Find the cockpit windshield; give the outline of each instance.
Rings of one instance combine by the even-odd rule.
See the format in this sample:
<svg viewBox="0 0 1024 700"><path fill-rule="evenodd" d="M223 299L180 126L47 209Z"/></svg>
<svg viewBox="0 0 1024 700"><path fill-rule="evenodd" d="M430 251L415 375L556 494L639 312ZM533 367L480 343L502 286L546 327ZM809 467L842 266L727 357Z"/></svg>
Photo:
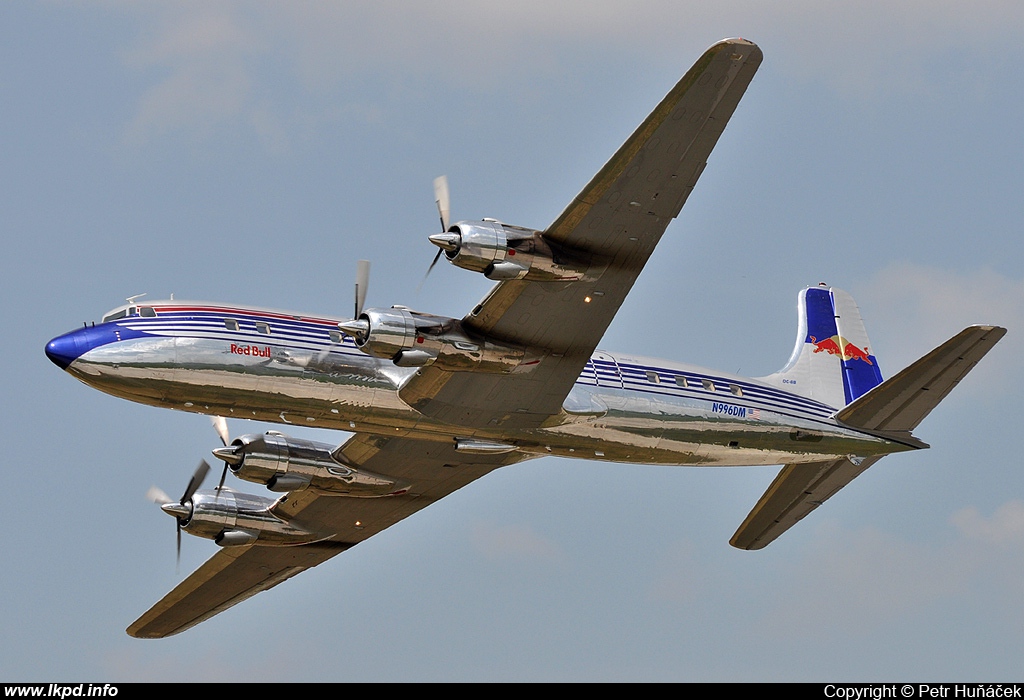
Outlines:
<svg viewBox="0 0 1024 700"><path fill-rule="evenodd" d="M102 322L105 323L123 318L125 318L128 314L128 306L124 306L109 312L102 317Z"/></svg>
<svg viewBox="0 0 1024 700"><path fill-rule="evenodd" d="M150 318L157 315L155 309L150 306L138 306L134 305L125 305L114 309L106 313L102 318L102 323L106 323L128 317L139 316Z"/></svg>

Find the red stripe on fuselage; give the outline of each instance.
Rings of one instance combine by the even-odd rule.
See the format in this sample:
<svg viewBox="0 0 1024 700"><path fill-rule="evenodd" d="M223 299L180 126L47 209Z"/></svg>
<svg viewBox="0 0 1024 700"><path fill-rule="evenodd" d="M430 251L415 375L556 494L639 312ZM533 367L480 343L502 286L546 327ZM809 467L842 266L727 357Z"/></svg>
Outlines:
<svg viewBox="0 0 1024 700"><path fill-rule="evenodd" d="M185 306L149 305L159 315L161 311L171 313L205 312L226 314L234 316L240 316L281 319L296 322L306 322L336 327L338 321L268 311L249 309L242 309L231 307L201 306Z"/></svg>

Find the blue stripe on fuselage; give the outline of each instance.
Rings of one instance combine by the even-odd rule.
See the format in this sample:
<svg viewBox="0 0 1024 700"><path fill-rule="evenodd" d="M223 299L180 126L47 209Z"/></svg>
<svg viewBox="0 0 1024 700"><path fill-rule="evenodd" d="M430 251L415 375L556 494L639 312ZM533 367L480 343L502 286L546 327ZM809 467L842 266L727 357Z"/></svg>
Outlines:
<svg viewBox="0 0 1024 700"><path fill-rule="evenodd" d="M89 351L101 346L129 339L148 336L148 334L113 323L107 323L77 329L59 336L47 343L45 351L48 358L62 369L66 369L74 361Z"/></svg>

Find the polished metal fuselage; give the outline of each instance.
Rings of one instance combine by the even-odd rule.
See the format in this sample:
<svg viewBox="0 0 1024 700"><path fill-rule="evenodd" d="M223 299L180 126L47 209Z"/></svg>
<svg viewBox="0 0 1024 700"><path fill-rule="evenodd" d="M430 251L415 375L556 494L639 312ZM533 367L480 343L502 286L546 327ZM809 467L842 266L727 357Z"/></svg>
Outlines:
<svg viewBox="0 0 1024 700"><path fill-rule="evenodd" d="M472 430L427 418L400 400L399 388L419 371L364 354L336 328L339 320L232 306L170 301L147 304L148 316L139 315L135 306L128 316L71 332L56 340L79 350L65 369L87 384L115 396L150 405L225 417L458 443L506 445L528 456L552 455L619 462L676 465L754 465L811 462L847 456L862 457L905 450L909 447L843 427L831 417L836 409L760 381L665 361L596 351L563 404L563 412L531 431Z"/></svg>

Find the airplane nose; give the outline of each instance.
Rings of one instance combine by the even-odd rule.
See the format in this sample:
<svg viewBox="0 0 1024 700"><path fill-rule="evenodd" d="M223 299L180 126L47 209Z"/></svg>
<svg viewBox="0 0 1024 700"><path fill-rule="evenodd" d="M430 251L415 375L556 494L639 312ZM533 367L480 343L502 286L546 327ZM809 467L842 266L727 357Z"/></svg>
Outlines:
<svg viewBox="0 0 1024 700"><path fill-rule="evenodd" d="M48 343L45 348L45 352L48 358L61 369L66 369L81 354L77 340L77 336L73 333L69 333L55 338Z"/></svg>

